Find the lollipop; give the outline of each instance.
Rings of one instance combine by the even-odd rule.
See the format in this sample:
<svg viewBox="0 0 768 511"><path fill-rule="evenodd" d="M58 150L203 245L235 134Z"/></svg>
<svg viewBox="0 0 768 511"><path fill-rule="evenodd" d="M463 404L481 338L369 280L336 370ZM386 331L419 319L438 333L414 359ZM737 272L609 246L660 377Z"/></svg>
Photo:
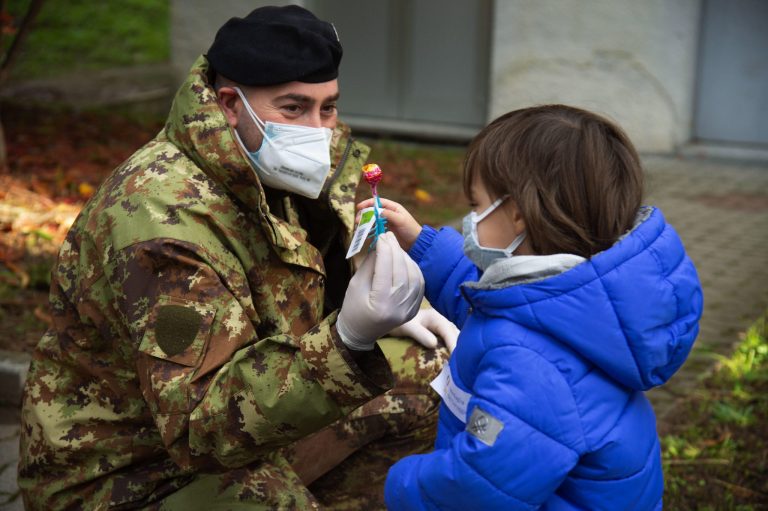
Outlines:
<svg viewBox="0 0 768 511"><path fill-rule="evenodd" d="M383 177L383 173L380 167L374 163L370 163L372 164L367 164L362 167L363 176L367 183L368 182L372 189L374 196L377 196L376 187Z"/></svg>
<svg viewBox="0 0 768 511"><path fill-rule="evenodd" d="M386 231L386 219L381 216L380 211L382 207L377 191L377 186L383 176L383 172L377 164L371 163L362 167L363 176L366 182L370 185L374 201L375 227L369 237L373 237L373 241L370 247L372 249L377 241L379 236Z"/></svg>

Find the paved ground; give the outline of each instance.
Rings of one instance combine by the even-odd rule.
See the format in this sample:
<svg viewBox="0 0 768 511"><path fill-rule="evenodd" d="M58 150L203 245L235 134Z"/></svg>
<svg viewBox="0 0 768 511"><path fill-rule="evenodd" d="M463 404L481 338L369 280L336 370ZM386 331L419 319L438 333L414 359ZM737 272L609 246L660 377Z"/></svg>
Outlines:
<svg viewBox="0 0 768 511"><path fill-rule="evenodd" d="M18 427L19 416L17 408L4 406L0 410L0 509L7 511L23 511L21 500L18 496L18 492L16 484L16 464L18 457Z"/></svg>
<svg viewBox="0 0 768 511"><path fill-rule="evenodd" d="M713 353L728 354L741 333L768 308L768 163L742 164L725 161L663 158L645 158L648 175L648 203L660 207L669 221L679 232L689 254L696 265L704 290L704 312L699 336L691 356L681 370L668 384L648 393L662 422L668 413L674 413L674 402L697 388L697 382L713 368Z"/></svg>
<svg viewBox="0 0 768 511"><path fill-rule="evenodd" d="M728 354L743 331L768 308L768 163L739 163L728 161L647 157L645 163L648 174L648 203L660 207L670 222L677 228L691 257L697 266L704 288L705 310L697 343L689 359L678 374L665 386L649 392L662 426L665 418L674 413L675 403L696 390L699 380L714 367L713 353ZM18 455L18 412L15 406L0 407L0 509L14 511L23 509L19 499L12 500L16 492L15 466ZM0 373L4 362L0 359Z"/></svg>

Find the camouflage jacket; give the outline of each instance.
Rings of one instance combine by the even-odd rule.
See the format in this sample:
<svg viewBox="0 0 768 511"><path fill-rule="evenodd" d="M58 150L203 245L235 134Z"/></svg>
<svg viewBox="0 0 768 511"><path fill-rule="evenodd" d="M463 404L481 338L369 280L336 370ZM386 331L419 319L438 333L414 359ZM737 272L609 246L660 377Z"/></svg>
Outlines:
<svg viewBox="0 0 768 511"><path fill-rule="evenodd" d="M197 472L218 472L275 456L278 448L325 426L387 389L392 375L380 351L368 356L364 372L334 333L336 312L325 310L327 278L348 282L349 267L339 275L327 276L322 251L310 241L296 197L288 194L270 200L236 142L206 78L207 61L200 57L176 95L165 128L110 175L77 219L60 251L53 275L51 302L54 324L36 348L25 391L19 482L29 509L132 507L156 501L184 484ZM319 199L338 227L330 240L339 252L349 243L354 220L353 198L369 148L351 140L347 128L339 124L332 140L333 163L329 191Z"/></svg>

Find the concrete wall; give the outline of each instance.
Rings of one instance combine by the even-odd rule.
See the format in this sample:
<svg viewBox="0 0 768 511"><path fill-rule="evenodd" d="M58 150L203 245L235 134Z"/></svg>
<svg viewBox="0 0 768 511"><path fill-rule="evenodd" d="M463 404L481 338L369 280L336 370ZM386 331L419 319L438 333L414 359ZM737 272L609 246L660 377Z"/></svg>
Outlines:
<svg viewBox="0 0 768 511"><path fill-rule="evenodd" d="M206 52L213 40L218 29L231 17L243 17L256 8L267 5L280 5L295 4L302 5L303 1L261 0L218 0L214 2L209 0L171 0L171 57L174 75L180 84L186 76L189 69L198 56Z"/></svg>
<svg viewBox="0 0 768 511"><path fill-rule="evenodd" d="M666 153L677 149L691 139L699 32L702 0L494 0L489 89L488 120L513 109L534 104L561 102L596 111L621 123L640 151ZM305 1L172 0L172 58L174 73L180 83L197 56L208 49L218 28L231 16L242 16L260 5L294 3L305 5Z"/></svg>
<svg viewBox="0 0 768 511"><path fill-rule="evenodd" d="M507 111L534 104L558 102L578 106L598 112L620 123L641 152L671 152L690 139L695 89L696 63L701 6L700 0L496 0L492 48L489 120Z"/></svg>

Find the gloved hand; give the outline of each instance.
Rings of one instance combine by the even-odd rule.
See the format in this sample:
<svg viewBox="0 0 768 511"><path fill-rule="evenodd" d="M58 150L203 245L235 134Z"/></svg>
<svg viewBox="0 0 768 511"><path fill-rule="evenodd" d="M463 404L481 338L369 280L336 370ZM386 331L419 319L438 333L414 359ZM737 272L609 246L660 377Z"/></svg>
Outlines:
<svg viewBox="0 0 768 511"><path fill-rule="evenodd" d="M375 253L368 255L358 271L351 279L336 324L337 330L342 340L350 349L365 351L372 350L377 339L396 327L412 319L417 313L424 294L424 280L419 268L399 246L394 236L390 231L378 237Z"/></svg>
<svg viewBox="0 0 768 511"><path fill-rule="evenodd" d="M441 337L450 354L454 350L460 330L451 322L431 307L420 309L414 318L408 322L392 330L389 335L396 336L411 337L425 347L433 349L438 346L438 339L436 334Z"/></svg>

